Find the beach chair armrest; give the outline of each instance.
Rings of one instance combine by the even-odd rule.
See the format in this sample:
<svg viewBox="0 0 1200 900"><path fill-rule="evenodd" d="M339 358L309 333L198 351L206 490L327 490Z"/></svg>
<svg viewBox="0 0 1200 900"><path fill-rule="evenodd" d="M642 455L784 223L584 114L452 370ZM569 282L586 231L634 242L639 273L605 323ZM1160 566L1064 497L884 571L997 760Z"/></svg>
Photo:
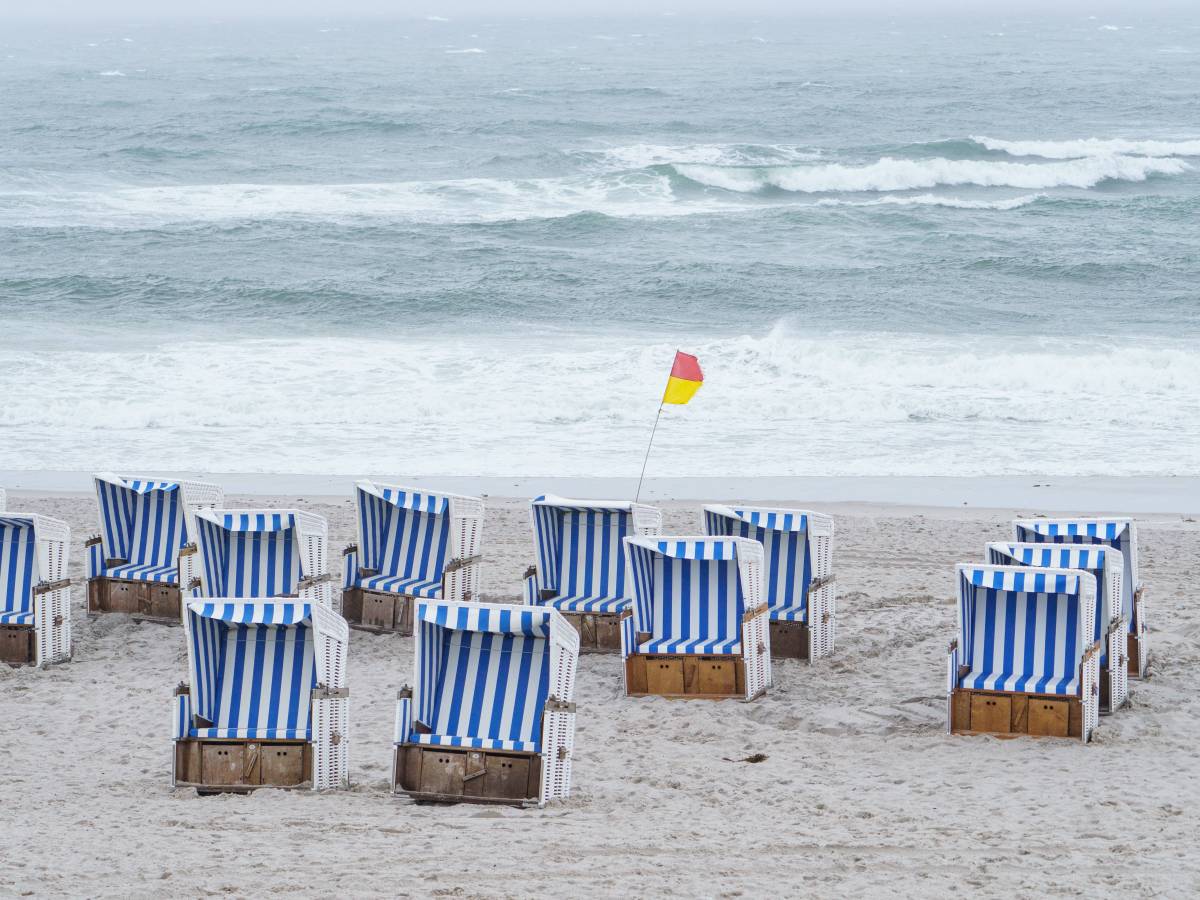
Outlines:
<svg viewBox="0 0 1200 900"><path fill-rule="evenodd" d="M806 592L809 597L814 593L836 582L836 574L832 573L812 580Z"/></svg>
<svg viewBox="0 0 1200 900"><path fill-rule="evenodd" d="M767 614L769 612L769 608L768 604L764 603L756 607L745 611L742 618L742 622L748 622L761 615Z"/></svg>
<svg viewBox="0 0 1200 900"><path fill-rule="evenodd" d="M94 546L102 544L102 535L96 534L91 536L85 541L84 545L85 549Z"/></svg>
<svg viewBox="0 0 1200 900"><path fill-rule="evenodd" d="M468 557L453 559L446 564L443 572L446 574L475 565L482 561L483 557L479 553Z"/></svg>
<svg viewBox="0 0 1200 900"><path fill-rule="evenodd" d="M357 554L358 550L358 545L355 543L350 543L344 547L342 552L343 556L348 556L353 554Z"/></svg>
<svg viewBox="0 0 1200 900"><path fill-rule="evenodd" d="M33 589L34 596L38 596L69 588L72 584L71 579L66 578L50 582L43 582L36 585Z"/></svg>

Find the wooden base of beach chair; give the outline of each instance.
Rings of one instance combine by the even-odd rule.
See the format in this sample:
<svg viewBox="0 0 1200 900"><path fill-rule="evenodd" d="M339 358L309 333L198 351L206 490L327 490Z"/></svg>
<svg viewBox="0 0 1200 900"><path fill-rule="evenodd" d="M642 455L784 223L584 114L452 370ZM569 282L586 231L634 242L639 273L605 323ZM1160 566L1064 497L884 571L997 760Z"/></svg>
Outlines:
<svg viewBox="0 0 1200 900"><path fill-rule="evenodd" d="M627 692L629 696L661 696L671 698L717 699L745 698L745 682L744 659L739 655L717 655L703 656L683 655L633 654L626 658L626 674Z"/></svg>
<svg viewBox="0 0 1200 900"><path fill-rule="evenodd" d="M951 732L965 734L989 734L1001 736L1029 735L1078 738L1082 735L1083 721L1083 708L1079 698L1053 695L983 691L959 689L953 692Z"/></svg>
<svg viewBox="0 0 1200 900"><path fill-rule="evenodd" d="M782 658L808 660L810 655L810 637L808 624L803 622L771 621L769 625L770 631L770 645L772 658Z"/></svg>
<svg viewBox="0 0 1200 900"><path fill-rule="evenodd" d="M246 792L262 787L288 788L312 783L312 745L306 742L265 740L182 740L175 743L175 779L177 787L195 787L199 793Z"/></svg>
<svg viewBox="0 0 1200 900"><path fill-rule="evenodd" d="M1147 664L1147 671L1143 674L1139 669L1141 654L1141 640L1137 634L1128 634L1127 639L1128 673L1130 677L1139 678L1149 676L1149 667Z"/></svg>
<svg viewBox="0 0 1200 900"><path fill-rule="evenodd" d="M563 617L573 626L580 636L580 652L621 652L620 614L581 614L563 613Z"/></svg>
<svg viewBox="0 0 1200 900"><path fill-rule="evenodd" d="M93 616L105 613L126 613L138 620L172 624L181 624L180 588L170 584L103 578L93 578L88 581L88 615Z"/></svg>
<svg viewBox="0 0 1200 900"><path fill-rule="evenodd" d="M443 803L493 803L522 806L538 804L541 782L542 760L540 753L492 751L407 744L395 747L395 772L392 791L406 793L420 801Z"/></svg>
<svg viewBox="0 0 1200 900"><path fill-rule="evenodd" d="M36 634L33 626L3 625L0 628L0 661L14 667L34 664L36 660Z"/></svg>
<svg viewBox="0 0 1200 900"><path fill-rule="evenodd" d="M405 636L413 634L413 600L410 596L352 588L342 591L342 615L351 627L376 633L398 633Z"/></svg>

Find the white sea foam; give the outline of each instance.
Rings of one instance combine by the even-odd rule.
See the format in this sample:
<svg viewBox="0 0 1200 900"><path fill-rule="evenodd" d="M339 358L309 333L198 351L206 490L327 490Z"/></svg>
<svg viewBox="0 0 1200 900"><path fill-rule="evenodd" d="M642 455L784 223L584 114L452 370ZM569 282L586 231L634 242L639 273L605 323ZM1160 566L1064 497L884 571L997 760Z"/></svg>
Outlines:
<svg viewBox="0 0 1200 900"><path fill-rule="evenodd" d="M0 357L0 432L0 469L26 467L53 446L55 466L62 469L133 468L316 473L378 471L458 475L636 475L675 344L623 334L595 333L540 342L472 335L423 336L419 352L399 324L393 335L374 327L371 338L198 342L72 352L12 348ZM684 348L699 354L707 380L696 401L664 412L649 470L650 475L813 475L1197 474L1195 385L1200 379L1200 348L1170 340L1145 345L1054 339L874 334L831 334L780 328L766 335L683 339ZM106 397L104 404L79 403L79 397Z"/></svg>
<svg viewBox="0 0 1200 900"><path fill-rule="evenodd" d="M929 194L900 196L896 195L888 195L870 200L858 200L827 198L817 201L816 206L847 206L864 207L887 206L928 206L970 210L984 210L1007 211L1030 205L1044 198L1046 194L1038 193L996 200L967 199Z"/></svg>
<svg viewBox="0 0 1200 900"><path fill-rule="evenodd" d="M1139 182L1154 174L1176 175L1188 170L1190 165L1181 160L1112 155L1041 164L943 159L908 160L886 157L864 167L838 164L760 168L699 165L680 165L675 168L682 175L700 184L738 193L757 193L769 188L804 193L901 191L965 185L1040 190L1058 187L1089 188L1108 180Z"/></svg>
<svg viewBox="0 0 1200 900"><path fill-rule="evenodd" d="M423 182L290 185L264 184L229 184L127 188L98 191L19 190L0 194L0 225L46 227L99 224L105 227L140 227L180 222L297 220L344 221L373 218L439 223L479 223L559 218L589 211L616 217L662 217L735 210L740 207L720 200L678 202L667 175L636 172L623 175L551 179L469 179Z"/></svg>
<svg viewBox="0 0 1200 900"><path fill-rule="evenodd" d="M1142 140L1089 138L1085 139L1054 141L1013 141L973 135L971 140L990 150L1000 151L1015 156L1039 157L1049 159L1077 159L1091 156L1134 155L1157 157L1179 157L1200 156L1200 139L1180 140Z"/></svg>
<svg viewBox="0 0 1200 900"><path fill-rule="evenodd" d="M751 166L769 164L783 165L821 159L822 155L818 149L793 145L727 144L706 144L664 145L643 143L596 150L576 151L579 155L595 159L608 168L644 168L652 166L684 164L703 164L721 166Z"/></svg>
<svg viewBox="0 0 1200 900"><path fill-rule="evenodd" d="M107 70L99 73L102 77L126 77L124 73L118 70Z"/></svg>
<svg viewBox="0 0 1200 900"><path fill-rule="evenodd" d="M445 53L450 54L482 54L486 53L486 49L475 47L470 48L452 49L445 50Z"/></svg>

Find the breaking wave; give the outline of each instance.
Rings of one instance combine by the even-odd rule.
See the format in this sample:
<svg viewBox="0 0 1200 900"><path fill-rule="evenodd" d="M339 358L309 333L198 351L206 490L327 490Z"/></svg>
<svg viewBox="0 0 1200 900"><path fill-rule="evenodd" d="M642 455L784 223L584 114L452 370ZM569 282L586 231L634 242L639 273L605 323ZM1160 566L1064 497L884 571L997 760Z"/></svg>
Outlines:
<svg viewBox="0 0 1200 900"><path fill-rule="evenodd" d="M886 157L872 164L857 166L838 164L761 168L700 165L678 165L674 167L679 174L701 185L738 193L757 193L772 189L795 193L878 192L929 189L944 186L1004 187L1028 190L1044 190L1059 187L1090 188L1106 181L1142 182L1152 175L1178 175L1192 168L1186 161L1173 158L1149 158L1114 155L1040 164L942 159L909 160Z"/></svg>
<svg viewBox="0 0 1200 900"><path fill-rule="evenodd" d="M1074 159L1092 156L1123 155L1133 155L1155 157L1181 157L1200 156L1200 140L1169 141L1165 140L1139 140L1090 138L1086 139L1054 141L1010 141L981 136L972 136L971 140L985 149L1003 152L1013 156L1038 157L1049 159Z"/></svg>

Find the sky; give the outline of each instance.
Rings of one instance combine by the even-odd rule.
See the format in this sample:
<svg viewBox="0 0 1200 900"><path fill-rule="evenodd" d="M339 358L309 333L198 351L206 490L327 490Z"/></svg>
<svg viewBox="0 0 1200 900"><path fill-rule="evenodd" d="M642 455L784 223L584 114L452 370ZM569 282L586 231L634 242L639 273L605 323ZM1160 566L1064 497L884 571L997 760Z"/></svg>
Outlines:
<svg viewBox="0 0 1200 900"><path fill-rule="evenodd" d="M74 20L186 17L215 18L219 17L374 16L425 18L485 17L492 18L508 15L652 15L762 15L837 16L849 14L885 15L890 18L934 14L940 15L1077 14L1125 14L1134 19L1162 12L1194 12L1200 20L1200 0L683 0L179 0L0 0L0 18L48 18Z"/></svg>

